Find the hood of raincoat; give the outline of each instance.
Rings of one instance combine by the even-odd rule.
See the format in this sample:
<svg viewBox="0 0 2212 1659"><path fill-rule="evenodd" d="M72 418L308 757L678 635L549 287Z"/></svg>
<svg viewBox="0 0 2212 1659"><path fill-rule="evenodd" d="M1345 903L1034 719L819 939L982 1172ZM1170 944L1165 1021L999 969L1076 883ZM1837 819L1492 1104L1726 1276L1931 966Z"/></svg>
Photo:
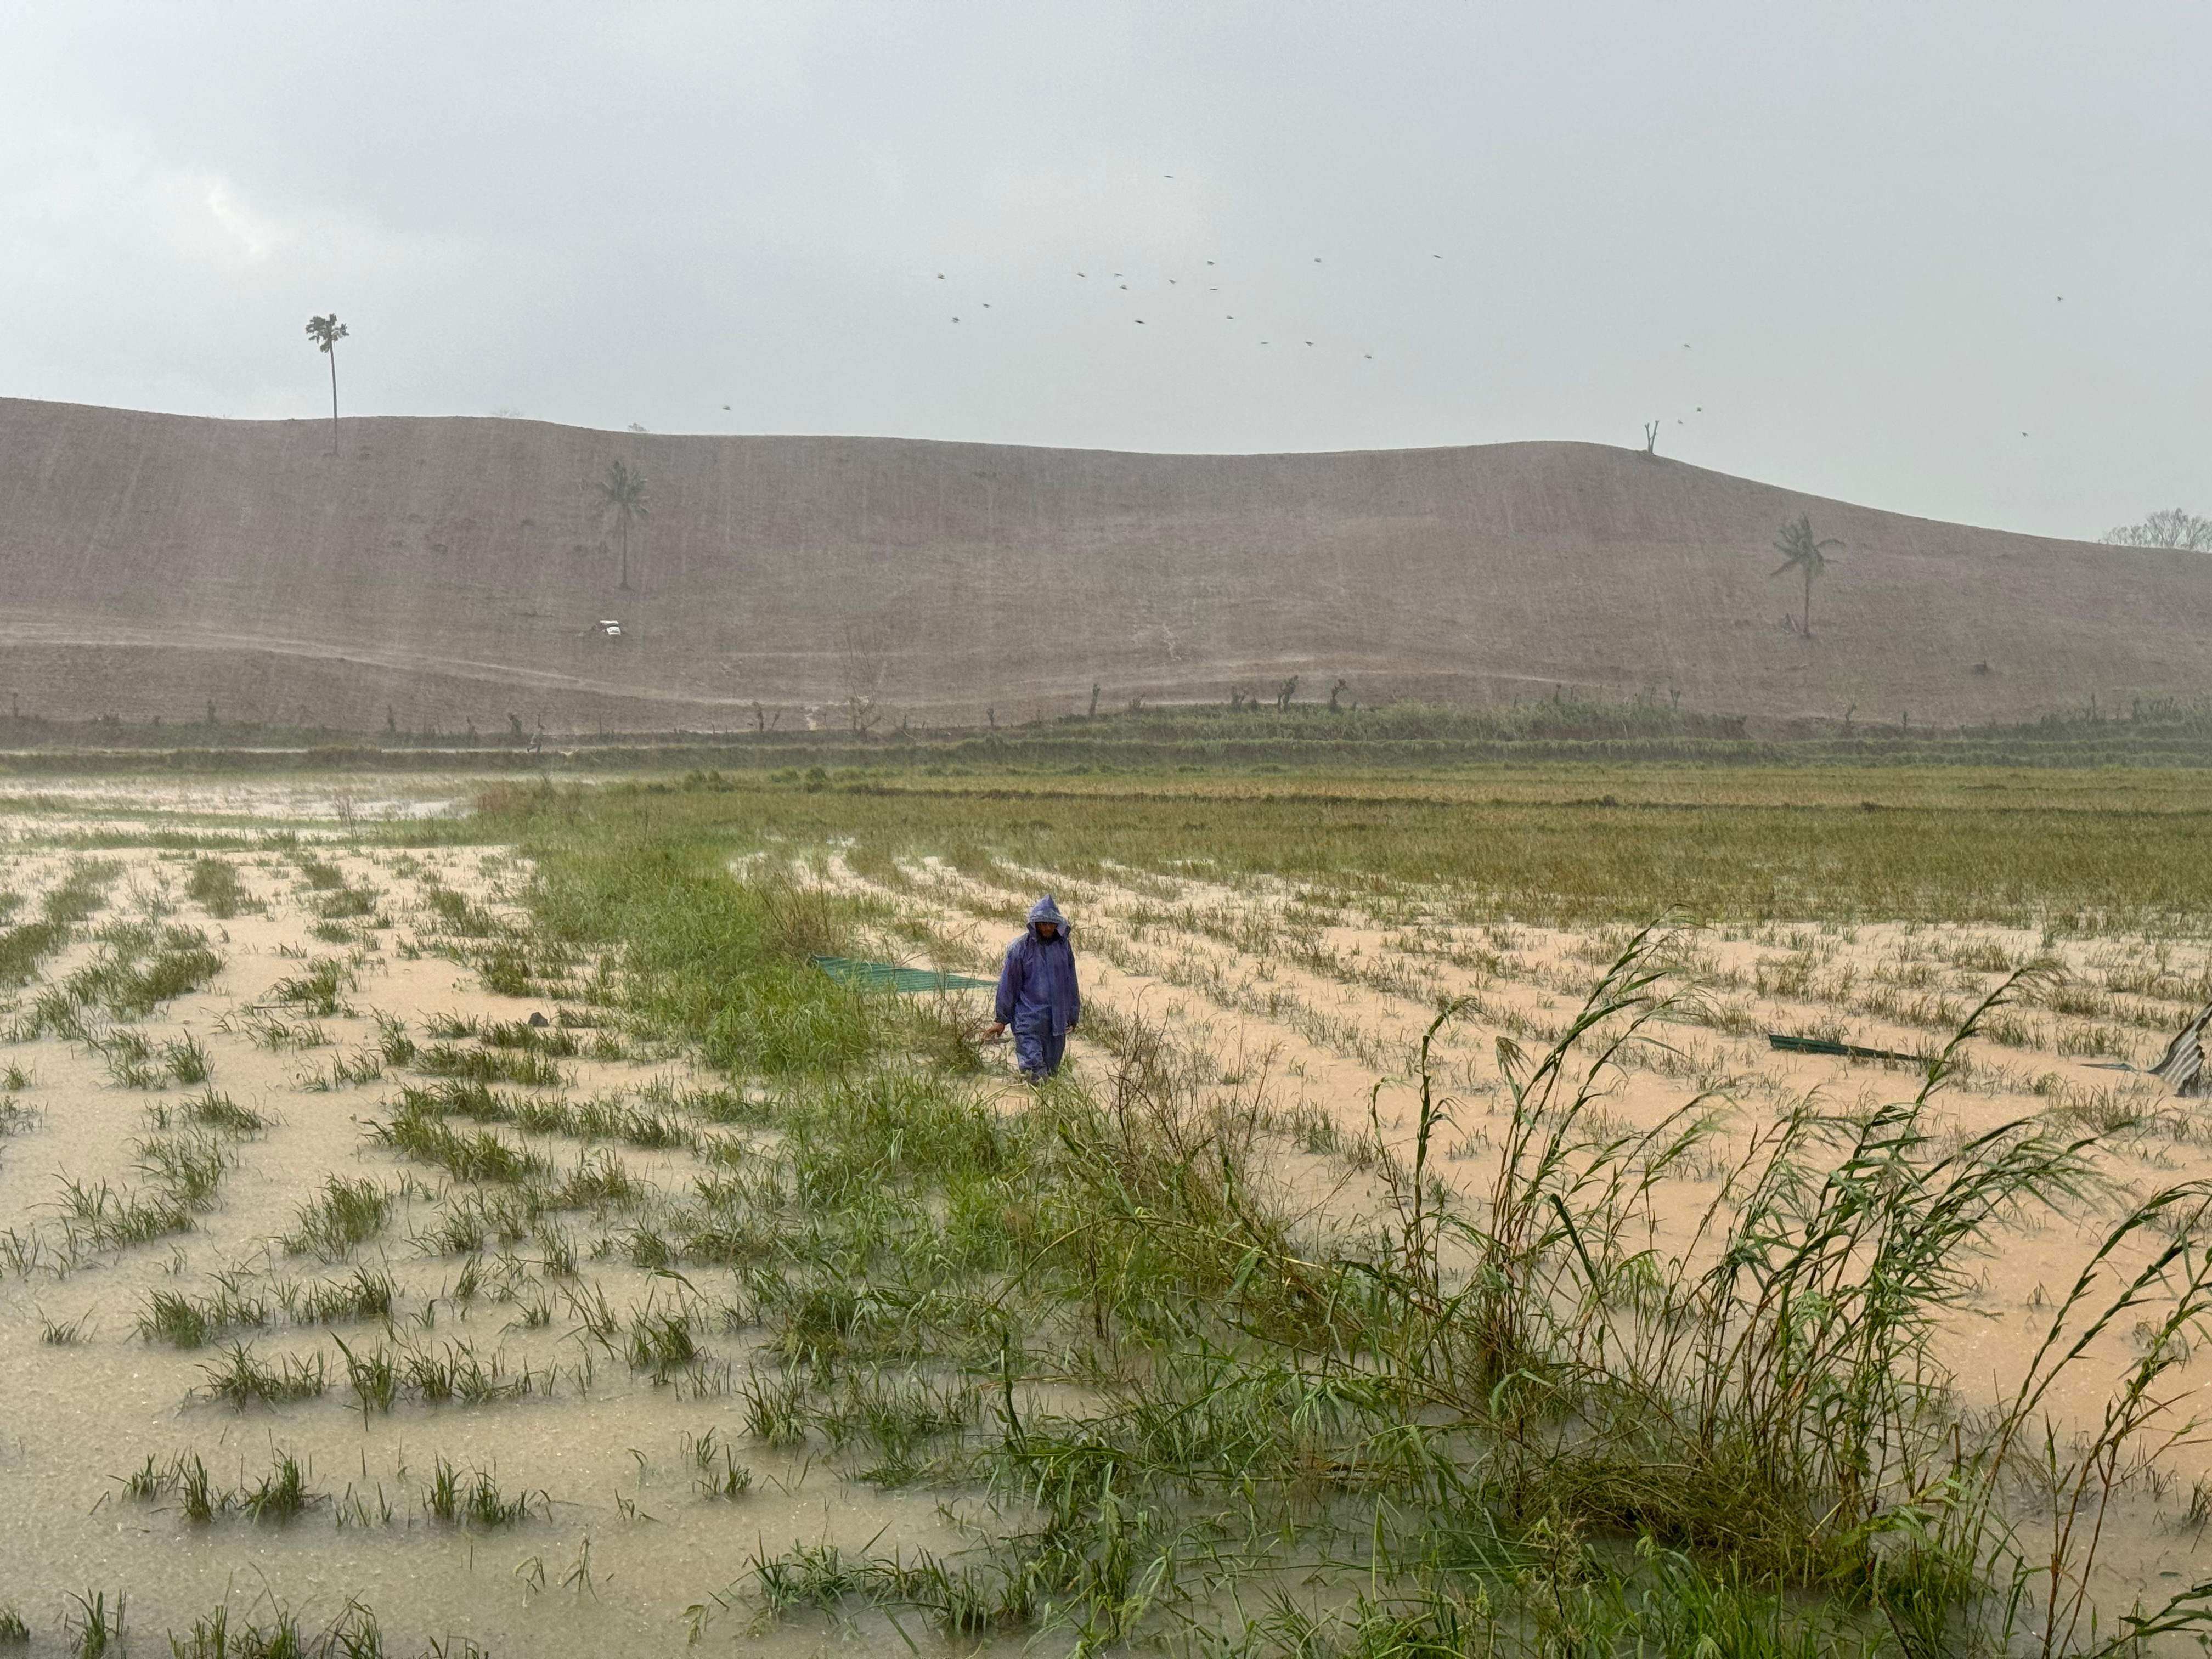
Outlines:
<svg viewBox="0 0 2212 1659"><path fill-rule="evenodd" d="M1069 924L1057 906L1052 895L1048 893L1041 897L1030 909L1027 919L1029 931L1034 937L1038 924L1049 921L1056 925L1062 938L1067 937L1070 932Z"/></svg>

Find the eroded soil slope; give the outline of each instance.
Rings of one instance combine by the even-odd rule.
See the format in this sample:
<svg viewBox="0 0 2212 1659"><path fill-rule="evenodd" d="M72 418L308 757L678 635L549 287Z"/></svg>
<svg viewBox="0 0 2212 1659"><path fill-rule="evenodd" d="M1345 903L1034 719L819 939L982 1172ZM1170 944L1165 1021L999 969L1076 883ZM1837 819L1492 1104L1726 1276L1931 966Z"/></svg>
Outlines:
<svg viewBox="0 0 2212 1659"><path fill-rule="evenodd" d="M228 422L0 399L0 640L9 644L4 690L46 717L222 718L373 729L385 725L648 728L750 725L756 699L799 721L860 694L920 720L1021 719L1086 707L1095 681L1112 701L1267 691L1293 672L1323 691L1340 675L1362 701L1679 691L1684 707L1721 713L1954 722L2212 690L2212 596L2190 555L2042 540L1880 513L1601 446L1553 443L1293 456L1159 456L876 439L618 434L503 419L374 419L328 423ZM1842 545L1814 599L1814 640L1784 626L1800 595L1771 574L1777 526L1802 511ZM634 530L629 587L592 483L617 459L647 475L649 517ZM619 643L592 632L604 617L625 623Z"/></svg>

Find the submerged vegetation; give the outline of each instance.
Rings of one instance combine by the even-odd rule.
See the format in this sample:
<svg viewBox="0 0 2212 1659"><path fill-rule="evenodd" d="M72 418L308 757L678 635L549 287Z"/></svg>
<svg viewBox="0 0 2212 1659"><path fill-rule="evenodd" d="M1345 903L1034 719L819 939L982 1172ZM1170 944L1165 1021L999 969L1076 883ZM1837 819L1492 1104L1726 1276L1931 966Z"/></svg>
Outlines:
<svg viewBox="0 0 2212 1659"><path fill-rule="evenodd" d="M40 1043L0 1091L9 1176L37 1181L37 1214L0 1225L0 1269L76 1301L23 1327L55 1367L112 1351L175 1376L173 1425L125 1443L107 1496L149 1539L293 1548L310 1528L443 1563L510 1545L522 1598L597 1595L592 1556L684 1524L685 1623L702 1644L812 1618L892 1640L1245 1658L2146 1653L2212 1632L2212 1582L2129 1585L2120 1553L2155 1537L2185 1553L2212 1508L2165 1455L2191 1425L2187 1368L2212 1304L2211 1184L2177 1173L2212 1137L2195 1108L2010 1057L2137 1057L2176 1008L2212 998L2194 798L2170 780L2142 783L2137 813L2083 810L2094 789L1893 775L1781 791L1768 777L1685 772L1344 778L766 776L493 791L458 853L274 849L240 866L182 850L133 884L122 921L80 898L21 988L14 1035ZM1012 1091L954 1000L867 995L809 960L881 950L963 960L916 895L994 936L1012 890L1065 884L1092 961L1304 1036L1360 1079L1365 1119L1139 995L1086 1006L1078 1067L1048 1088ZM356 1601L284 1604L276 1575L260 1601L164 1608L177 1653L386 1652L378 1621ZM1806 1094L1745 1070L1774 1006L1908 1027L1926 1062L1856 1073L1858 1093ZM21 1156L60 1116L46 1078L89 1071L100 1109L144 1127L121 1157L58 1176ZM175 896L244 915L255 891L295 933L273 953L243 929L236 999L149 1021L227 966L216 943L170 917ZM805 1485L857 1487L891 1520L848 1534L785 1525ZM1987 1266L2027 1238L2069 1262L2027 1305L1996 1305ZM121 1597L38 1585L76 1608L69 1640L120 1641ZM1963 1324L2002 1317L2002 1378L1953 1376ZM588 1398L592 1431L556 1458L508 1425L553 1425ZM611 1496L575 1474L605 1441L636 1466ZM332 902L397 921L312 948ZM433 1004L375 1006L405 962ZM1169 933L1193 944L1181 968L1126 953ZM2103 951L2099 977L2061 982L2051 958ZM1717 927L1638 923L1686 898ZM46 878L107 892L81 862Z"/></svg>
<svg viewBox="0 0 2212 1659"><path fill-rule="evenodd" d="M2197 1628L2205 1594L2093 1625L2087 1595L2105 1525L2172 1416L2169 1389L2212 1282L2191 1222L2209 1194L2188 1184L2142 1200L2094 1247L2006 1402L1970 1413L1935 1358L1935 1332L1972 1304L1977 1255L2026 1214L2102 1190L2094 1139L2022 1120L1961 1139L1936 1109L1964 1041L2039 986L2024 969L1972 1012L1915 1094L1871 1112L1800 1105L1729 1158L1686 1238L1669 1237L1656 1195L1689 1164L1711 1164L1718 1102L1699 1099L1652 1129L1628 1131L1600 1104L1613 1064L1673 1013L1663 933L1627 937L1569 1027L1540 1054L1502 1043L1495 1176L1471 1194L1437 1177L1450 1107L1425 1066L1411 1146L1380 1155L1382 1210L1293 1205L1277 1170L1295 1132L1256 1096L1210 1083L1140 1022L1102 1032L1113 1056L1098 1091L1060 1086L1011 1115L968 1073L928 1062L927 1013L854 994L802 964L865 919L851 901L726 872L726 822L667 796L502 801L538 864L538 921L556 941L621 950L620 997L631 1017L681 1031L725 1067L785 1080L763 1113L779 1139L765 1179L699 1185L697 1202L657 1217L638 1259L687 1271L731 1265L764 1340L744 1388L754 1434L773 1444L820 1439L862 1480L988 1492L999 1519L957 1559L798 1547L757 1556L747 1574L694 1611L702 1625L729 1606L915 1608L953 1634L1054 1628L1092 1648L1173 1630L1225 1650L1754 1651L1841 1652L2078 1651L2136 1630ZM2148 1319L2101 1428L2081 1442L2045 1431L2051 1393L2102 1331ZM667 1311L629 1333L630 1363L666 1373L697 1363L689 1321ZM426 1133L421 1155L451 1166L453 1148Z"/></svg>

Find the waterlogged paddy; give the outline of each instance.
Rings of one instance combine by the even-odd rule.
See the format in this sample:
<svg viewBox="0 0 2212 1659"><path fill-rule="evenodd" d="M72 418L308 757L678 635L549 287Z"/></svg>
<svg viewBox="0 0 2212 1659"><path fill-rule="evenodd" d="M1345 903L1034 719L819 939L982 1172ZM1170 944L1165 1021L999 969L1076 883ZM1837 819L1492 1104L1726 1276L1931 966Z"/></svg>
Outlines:
<svg viewBox="0 0 2212 1659"><path fill-rule="evenodd" d="M1561 1652L1576 1630L1544 1622L1634 1547L1537 1510L1481 1572L1395 1564L1389 1593L1370 1545L1425 1486L1386 1423L1259 1363L1211 1377L1173 1308L1143 1326L1091 1261L1091 1303L1025 1302L1024 1276L1078 1233L1025 1190L981 1182L896 1196L941 1151L884 1139L851 1147L787 1140L825 1081L722 1067L632 1011L612 956L540 937L524 903L537 870L514 850L434 821L392 845L388 827L456 813L453 793L307 784L44 793L12 808L0 954L0 1609L20 1608L35 1654L78 1651L88 1601L125 1602L137 1650L158 1652L223 1606L235 1625L293 1616L309 1637L370 1608L388 1653L921 1652L1166 1644L1224 1655L1297 1650L1304 1613L1351 1617L1305 1650L1385 1636L1359 1598L1402 1593L1407 1644L1456 1627L1474 1650ZM1092 1012L1073 1048L1073 1079L1144 1137L1157 1091L1212 1125L1186 1161L1249 1154L1248 1204L1287 1218L1265 1249L1361 1239L1401 1224L1419 1127L1419 1042L1442 1000L1456 1006L1429 1056L1440 1118L1423 1174L1470 1212L1486 1201L1512 1118L1502 1041L1540 1054L1632 939L1630 920L1575 927L1501 919L1492 896L1444 886L1235 878L1126 862L1072 871L962 848L959 862L787 837L738 858L735 869L853 903L854 949L985 971L1039 890L1074 914ZM1715 1126L1698 1152L1652 1175L1644 1248L1690 1259L1740 1160L1808 1100L1861 1118L1917 1086L1912 1070L1771 1052L1769 1030L1927 1053L2021 965L2061 964L1984 1024L1929 1122L1948 1148L2019 1120L2100 1140L2097 1176L2055 1208L2009 1211L1932 1344L1970 1410L2005 1397L2089 1251L2135 1200L2212 1174L2212 1118L2130 1073L2212 994L2212 948L2187 929L2100 933L1870 920L1686 929L1661 952L1673 1006L1596 1078L1601 1139L1645 1133L1698 1102ZM2190 1437L2149 1459L2156 1431L2125 1447L2091 1582L2106 1615L2211 1575L2212 1452ZM981 1004L927 1012L915 1028L983 1116L914 1123L916 1138L1019 1125L1041 1110L971 1039ZM2117 1377L2158 1346L2170 1283L2112 1321L2048 1395L2062 1439L2097 1424ZM1126 1188L1090 1189L1126 1231L1189 1225ZM1232 1251L1206 1297L1226 1308L1276 1268ZM1892 1651L1881 1620L1846 1614L1828 1651ZM2191 1322L2159 1389L2185 1396L2203 1380ZM1472 1466L1493 1455L1454 1438L1439 1395L1411 1413ZM1310 1409L1315 1425L1255 1450L1236 1438ZM1102 1486L1043 1447L1119 1456ZM167 830L225 838L208 851L149 846ZM1512 1595L1537 1609L1472 1632ZM1087 1532L1054 1529L1073 1492Z"/></svg>
<svg viewBox="0 0 2212 1659"><path fill-rule="evenodd" d="M621 1216L586 1201L551 1212L518 1238L476 1186L374 1141L398 1089L452 1082L428 1073L440 1031L451 1054L540 1058L557 1081L501 1091L659 1115L631 1139L678 1139L696 1127L681 1102L705 1084L672 1048L597 1029L551 1027L552 1053L487 1046L477 1029L580 1007L544 994L495 995L465 962L526 872L499 848L356 850L319 842L314 850L218 855L237 887L195 899L196 854L18 851L7 866L17 927L66 883L97 902L12 996L17 1019L137 929L155 933L142 969L161 961L162 929L196 929L219 967L143 1016L85 1003L77 1035L46 1030L0 1053L0 1604L19 1608L39 1653L75 1651L78 1595L125 1601L136 1650L154 1651L227 1600L235 1625L289 1609L312 1635L355 1600L376 1613L392 1652L473 1640L494 1652L579 1655L678 1650L702 1601L728 1627L750 1619L713 1604L752 1553L805 1541L858 1547L889 1531L912 1547L957 1547L935 1493L886 1492L851 1480L823 1447L763 1444L747 1431L743 1386L757 1340L717 1329L716 1291L629 1266ZM707 1166L685 1146L629 1146L612 1124L599 1134L517 1135L562 1171L621 1170L640 1189L682 1190ZM302 1208L336 1181L370 1192L383 1211L358 1243L302 1242ZM234 1402L212 1391L241 1351L256 1372L319 1376L313 1398ZM207 1154L220 1165L213 1190L168 1217L160 1146ZM441 1462L455 1471L464 1504L483 1480L520 1513L495 1524L433 1514ZM627 1344L641 1311L677 1315L684 1357L634 1367ZM368 1409L349 1380L346 1352L397 1362L396 1398ZM245 1504L289 1455L303 1475L298 1514ZM220 1513L193 1521L177 1461L203 1465ZM200 1310L206 1328L179 1336L154 1322L165 1300ZM814 1650L823 1632L799 1627L761 1635L769 1650ZM299 816L330 815L328 793L285 802ZM127 1479L150 1468L161 1490L133 1497ZM366 1283L386 1311L343 1305ZM47 814L36 827L67 835L82 826Z"/></svg>
<svg viewBox="0 0 2212 1659"><path fill-rule="evenodd" d="M1958 1054L1934 1119L1952 1147L2022 1121L2097 1142L2098 1182L2053 1208L2024 1206L1972 1267L1973 1291L1931 1345L1971 1404L2008 1398L2081 1269L2130 1206L2160 1189L2212 1182L2212 1112L2141 1073L2212 997L2212 948L2202 936L2113 932L2056 935L2018 927L1802 921L1682 928L1662 947L1674 1006L1616 1054L1600 1081L1601 1134L1644 1133L1702 1109L1716 1133L1658 1187L1649 1243L1694 1258L1723 1183L1790 1112L1810 1106L1850 1116L1912 1097L1918 1068L1775 1050L1774 1031L1921 1056L1937 1054L1981 1002L2031 963L2049 969L1990 1015ZM1103 876L1014 861L872 857L862 874L842 848L805 855L806 878L882 904L881 949L957 971L988 972L1037 891L1051 890L1075 917L1092 1003L1114 1018L1159 1021L1224 1090L1263 1092L1318 1158L1297 1169L1298 1190L1317 1214L1375 1207L1374 1149L1411 1160L1418 1132L1422 1040L1445 1116L1427 1168L1473 1207L1489 1198L1510 1111L1499 1044L1539 1054L1566 1032L1597 979L1632 940L1632 925L1577 929L1502 921L1448 889L1199 878L1179 870L1117 867ZM2157 1601L2212 1573L2202 1533L2212 1449L2192 1428L2208 1363L2185 1357L2165 1378L2176 1396L2172 1443L2111 1517L2096 1580L2109 1605ZM2074 1430L2095 1422L2171 1305L2154 1296L2104 1329L2046 1398ZM1112 1052L1078 1038L1073 1052L1096 1072L1115 1065ZM2123 1248L2120 1258L2139 1267L2149 1250Z"/></svg>

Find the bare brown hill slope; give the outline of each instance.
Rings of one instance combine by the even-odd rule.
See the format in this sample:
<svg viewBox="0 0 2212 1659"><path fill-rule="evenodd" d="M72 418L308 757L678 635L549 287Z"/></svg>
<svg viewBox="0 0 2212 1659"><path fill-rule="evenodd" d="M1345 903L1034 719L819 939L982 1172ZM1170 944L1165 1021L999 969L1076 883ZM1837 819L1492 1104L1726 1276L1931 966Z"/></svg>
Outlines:
<svg viewBox="0 0 2212 1659"><path fill-rule="evenodd" d="M231 422L0 398L0 685L28 714L197 720L213 699L222 717L360 727L401 725L655 728L749 725L752 704L815 707L825 724L855 691L926 721L1010 720L1083 708L1096 681L1109 702L1267 691L1295 672L1310 695L1343 676L1363 700L1679 691L1686 708L1949 723L2212 690L2212 568L2202 556L2046 540L1885 514L1601 446L1541 442L1419 451L1256 456L1165 456L860 438L649 436L489 418L349 419L332 457L327 422ZM1844 544L1814 596L1814 640L1784 628L1798 586L1771 576L1776 528L1797 512ZM634 587L625 592L591 483L617 458L646 472L650 515L633 536ZM599 617L623 622L619 641L592 634Z"/></svg>

